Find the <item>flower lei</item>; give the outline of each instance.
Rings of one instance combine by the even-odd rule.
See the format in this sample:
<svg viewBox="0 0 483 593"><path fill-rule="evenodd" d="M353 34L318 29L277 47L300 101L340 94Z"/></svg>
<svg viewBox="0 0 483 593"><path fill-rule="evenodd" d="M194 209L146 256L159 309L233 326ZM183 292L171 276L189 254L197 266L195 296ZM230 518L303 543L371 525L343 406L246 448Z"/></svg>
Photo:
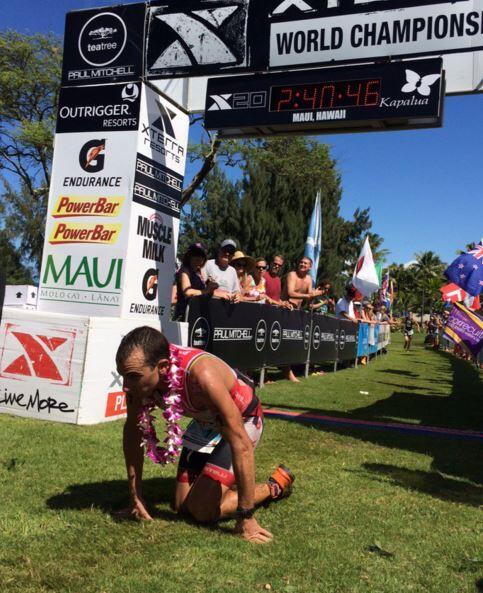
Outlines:
<svg viewBox="0 0 483 593"><path fill-rule="evenodd" d="M137 418L139 427L142 433L142 441L141 446L145 447L146 456L156 463L165 464L175 462L181 451L183 431L177 423L183 414L180 394L182 373L179 367L179 361L171 350L170 367L167 377L169 387L167 393L162 396L152 396L143 406ZM165 446L159 446L154 423L155 418L152 413L157 404L161 403L161 399L163 410L162 415L166 422L166 431L167 435L163 442Z"/></svg>

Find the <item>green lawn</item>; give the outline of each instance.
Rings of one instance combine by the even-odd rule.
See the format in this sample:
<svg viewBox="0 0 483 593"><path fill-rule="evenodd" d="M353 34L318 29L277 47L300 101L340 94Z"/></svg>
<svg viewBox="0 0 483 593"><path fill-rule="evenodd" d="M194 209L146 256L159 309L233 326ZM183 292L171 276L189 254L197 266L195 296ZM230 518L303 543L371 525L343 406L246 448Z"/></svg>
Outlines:
<svg viewBox="0 0 483 593"><path fill-rule="evenodd" d="M266 546L252 546L230 535L231 522L209 529L188 523L171 512L169 504L174 484L174 468L161 470L149 461L145 465L145 494L157 519L152 523L115 522L110 513L127 503L121 447L121 422L91 427L78 427L0 416L0 592L116 593L237 592L395 592L457 593L483 591L482 484L482 442L407 435L376 430L342 429L269 419L256 457L258 479L265 479L277 462L287 463L298 477L293 497L256 513L260 523L274 533L274 542ZM388 353L365 368L350 369L320 377L315 375L298 386L279 381L260 391L266 405L350 418L411 423L481 431L483 391L480 374L471 366L446 354L423 349L419 335L413 351L404 353L398 335Z"/></svg>

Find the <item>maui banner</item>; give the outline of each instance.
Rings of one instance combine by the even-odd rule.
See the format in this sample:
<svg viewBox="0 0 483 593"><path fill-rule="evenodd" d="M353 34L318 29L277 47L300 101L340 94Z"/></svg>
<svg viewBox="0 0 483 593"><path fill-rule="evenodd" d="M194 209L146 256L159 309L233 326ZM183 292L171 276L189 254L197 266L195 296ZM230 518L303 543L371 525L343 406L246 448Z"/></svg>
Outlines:
<svg viewBox="0 0 483 593"><path fill-rule="evenodd" d="M474 356L477 356L483 347L483 318L469 310L460 303L456 303L452 309L444 331L445 335L452 339L456 344L464 344L471 351Z"/></svg>

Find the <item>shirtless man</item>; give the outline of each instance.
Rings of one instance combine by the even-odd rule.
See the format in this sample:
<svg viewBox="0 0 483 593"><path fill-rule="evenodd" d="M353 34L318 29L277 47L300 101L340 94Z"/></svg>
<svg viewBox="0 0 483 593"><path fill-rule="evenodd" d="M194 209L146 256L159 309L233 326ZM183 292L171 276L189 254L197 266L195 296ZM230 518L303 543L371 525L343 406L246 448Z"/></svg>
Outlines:
<svg viewBox="0 0 483 593"><path fill-rule="evenodd" d="M315 298L323 295L324 291L320 289L313 290L312 283L312 279L309 273L312 265L312 261L308 256L304 256L298 260L297 270L289 272L287 276L284 291L284 299L290 303L294 309L301 309L304 302L310 303ZM284 378L292 382L299 382L289 365L283 367Z"/></svg>
<svg viewBox="0 0 483 593"><path fill-rule="evenodd" d="M286 466L279 466L265 483L255 484L254 450L261 436L263 428L263 415L260 402L251 386L238 377L234 370L215 356L194 348L182 348L169 343L161 332L149 327L140 327L131 331L122 339L116 355L117 368L123 379L123 388L127 396L127 418L123 433L123 448L127 471L130 500L130 507L120 512L120 516L151 520L142 492L143 452L140 419L146 405L163 407L169 417L163 397L180 395L183 414L194 419L186 431L179 462L174 505L176 511L188 514L199 523L208 523L229 518L236 518L235 532L249 542L266 543L272 539L272 534L260 526L253 515L257 506L266 501L275 501L290 495L294 478ZM178 386L173 388L173 375L177 368Z"/></svg>
<svg viewBox="0 0 483 593"><path fill-rule="evenodd" d="M295 309L300 309L304 301L310 302L311 300L324 294L324 290L318 289L314 290L312 286L312 279L309 273L312 265L312 260L308 257L304 255L298 262L296 270L291 272L287 275L285 289L285 296Z"/></svg>

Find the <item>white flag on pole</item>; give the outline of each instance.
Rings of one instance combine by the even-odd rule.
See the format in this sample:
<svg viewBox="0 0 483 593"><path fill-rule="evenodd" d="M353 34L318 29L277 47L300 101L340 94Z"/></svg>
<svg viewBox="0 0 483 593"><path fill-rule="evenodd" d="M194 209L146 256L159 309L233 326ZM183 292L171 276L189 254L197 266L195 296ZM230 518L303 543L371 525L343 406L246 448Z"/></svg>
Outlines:
<svg viewBox="0 0 483 593"><path fill-rule="evenodd" d="M379 283L378 275L376 270L368 237L367 236L361 251L353 274L352 283L355 288L364 296L369 297L380 288Z"/></svg>

